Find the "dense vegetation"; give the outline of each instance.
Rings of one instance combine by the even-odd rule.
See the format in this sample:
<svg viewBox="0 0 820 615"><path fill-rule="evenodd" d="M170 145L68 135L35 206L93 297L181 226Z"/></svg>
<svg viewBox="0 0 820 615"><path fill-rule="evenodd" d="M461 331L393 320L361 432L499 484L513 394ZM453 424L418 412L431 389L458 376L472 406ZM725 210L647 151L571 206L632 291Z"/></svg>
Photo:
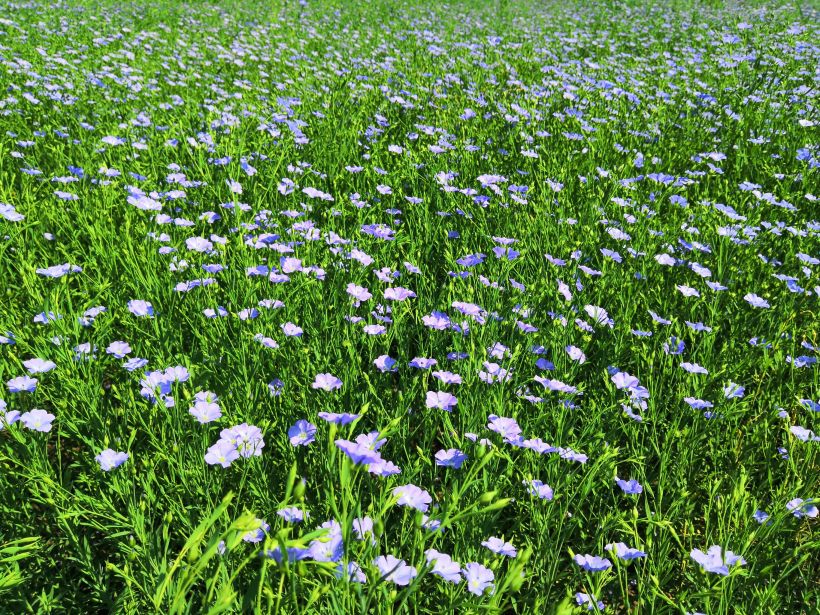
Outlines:
<svg viewBox="0 0 820 615"><path fill-rule="evenodd" d="M583 613L815 613L820 596L818 413L820 409L820 204L818 126L819 15L808 4L515 2L89 3L0 2L0 477L0 613Z"/></svg>

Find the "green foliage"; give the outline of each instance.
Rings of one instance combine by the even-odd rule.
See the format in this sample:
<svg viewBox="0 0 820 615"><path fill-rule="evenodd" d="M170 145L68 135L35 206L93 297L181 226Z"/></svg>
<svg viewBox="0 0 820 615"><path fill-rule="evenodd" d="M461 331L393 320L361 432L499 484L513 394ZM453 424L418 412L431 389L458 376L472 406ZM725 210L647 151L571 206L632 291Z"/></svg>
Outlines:
<svg viewBox="0 0 820 615"><path fill-rule="evenodd" d="M581 613L574 594L592 594L615 613L811 613L820 600L817 519L796 518L785 503L820 496L818 442L800 442L788 429L796 424L820 433L816 416L801 400L820 400L819 366L797 367L793 360L819 345L818 266L803 268L798 253L818 257L818 169L799 152L817 152L817 14L810 6L720 2L438 2L22 3L0 0L0 200L26 216L16 223L0 217L0 333L14 332L15 345L0 344L0 383L26 373L22 361L38 356L57 363L32 393L2 393L10 411L47 410L57 418L48 434L23 428L19 421L0 430L0 613L294 613L298 614ZM431 573L428 548L492 569L495 589L478 596ZM223 429L246 422L262 429L265 448L224 468L203 461ZM254 245L264 230L293 245L303 263L323 268L323 276L299 274L283 285L245 274L252 266L279 266L281 253ZM388 441L380 451L402 474L379 478L351 462L334 443L375 430ZM528 437L588 455L586 464L509 445L486 428L489 414L515 418ZM369 582L356 584L333 563L281 556L329 540L328 519L338 521L345 544L343 563L357 562ZM454 412L425 408L425 393L444 389L429 372L406 367L418 355L464 376ZM608 366L634 374L650 393L640 424L624 416ZM172 384L173 408L141 395L143 371L186 366L191 380ZM649 556L589 574L571 562L575 554L606 555L605 544L624 542ZM742 555L748 563L725 576L704 573L689 554L715 544ZM422 318L441 309L460 323L453 301L482 305L482 322L465 317L470 334L429 330ZM416 296L379 313L383 287L371 270L395 270ZM712 293L688 267L663 267L652 256L674 250L675 256L702 263L728 291ZM127 204L128 186L139 186L162 202L162 212L194 225L156 224L156 214ZM495 342L506 344L509 380L487 384L478 377ZM419 572L406 586L395 585L372 562L387 553L404 560ZM216 392L223 417L202 425L187 412L199 390ZM407 483L429 491L433 503L426 514L398 505L392 489ZM149 366L130 373L105 350L112 341L125 340ZM573 324L587 305L604 306L617 324L585 332ZM319 424L315 443L292 447L286 431L300 418ZM456 259L478 251L489 255L468 279L455 278ZM342 257L353 245L331 245L329 233L351 240L375 260L366 267ZM180 293L177 284L207 276L202 265L224 264L215 284ZM434 454L454 447L469 455L461 470L437 467ZM105 473L94 458L107 447L131 455L125 464ZM225 236L212 255L186 250L186 237ZM535 375L554 377L579 388L578 395L559 395L532 381ZM480 544L493 535L515 544L516 558L495 555ZM492 237L515 237L516 260L494 258ZM311 388L315 375L329 371L345 384L333 394ZM83 271L50 280L36 270L67 261ZM489 172L509 179L500 197L474 179ZM374 299L356 308L346 290L349 282L370 288ZM353 425L339 426L317 419L319 412L360 414ZM359 230L377 222L395 229L394 241L381 241ZM533 344L549 349L555 372L534 368ZM133 298L152 302L154 318L136 318L126 307ZM638 479L644 492L627 496L612 484L615 477ZM288 524L276 512L291 506L310 514L302 524ZM354 315L373 325L389 318L384 336L365 336ZM682 401L691 396L714 402L712 420ZM384 353L397 360L397 373L379 373L372 362ZM670 334L687 341L684 358L663 351ZM551 502L529 495L531 479L553 487ZM308 219L323 233L317 242L291 228ZM742 298L751 291L771 301L771 309L755 310ZM722 389L731 380L747 387L744 398L727 399ZM354 519L372 518L373 533L358 541ZM792 292L774 274L793 275L809 294ZM100 304L108 309L86 327L77 318ZM310 186L333 196L334 202L310 199L299 189ZM707 376L685 373L680 359L708 366ZM31 323L35 314L54 311L63 317L46 325ZM626 181L652 173L692 182ZM84 168L83 180L61 184L69 166ZM173 184L171 164L200 187ZM606 233L617 224L632 237L623 245ZM601 257L602 246L621 251L622 265ZM230 317L205 319L203 310L226 306ZM436 174L449 172L460 190L447 191ZM584 364L566 356L569 344L584 348ZM729 220L714 204L729 205L745 219ZM262 519L270 526L258 543L248 542ZM282 335L287 321L304 329L301 338ZM528 186L518 202L509 197L508 184ZM680 242L707 244L710 252L683 251ZM545 252L572 262L566 269L548 264ZM676 285L701 288L700 296L683 298ZM648 309L675 321L668 327L657 326ZM254 335L273 336L280 347L266 349ZM600 277L574 273L580 263L602 272ZM291 195L278 188L284 177L299 184ZM556 290L558 279L569 284L573 302ZM259 308L259 319L241 320L239 311ZM264 299L282 300L281 310L258 307ZM696 333L685 322L709 324L711 333ZM128 140L121 147L103 144L108 135ZM519 319L539 329L530 335L515 326ZM467 189L494 199L485 208ZM243 194L231 193L228 179L241 181ZM687 208L669 202L672 195L686 195ZM241 168L243 156L258 170L252 176ZM268 385L276 378L285 384L276 396ZM451 364L451 351L470 355ZM223 217L209 225L205 211Z"/></svg>

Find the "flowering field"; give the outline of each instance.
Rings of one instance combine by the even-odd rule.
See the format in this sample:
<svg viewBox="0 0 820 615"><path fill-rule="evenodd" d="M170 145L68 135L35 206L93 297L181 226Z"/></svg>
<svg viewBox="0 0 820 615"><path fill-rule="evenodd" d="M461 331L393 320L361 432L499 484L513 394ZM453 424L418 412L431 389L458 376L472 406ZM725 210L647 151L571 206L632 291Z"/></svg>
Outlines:
<svg viewBox="0 0 820 615"><path fill-rule="evenodd" d="M0 613L673 613L816 613L820 599L820 421L820 173L818 12L794 5L675 2L597 6L584 2L345 2L172 4L1 2L0 49Z"/></svg>

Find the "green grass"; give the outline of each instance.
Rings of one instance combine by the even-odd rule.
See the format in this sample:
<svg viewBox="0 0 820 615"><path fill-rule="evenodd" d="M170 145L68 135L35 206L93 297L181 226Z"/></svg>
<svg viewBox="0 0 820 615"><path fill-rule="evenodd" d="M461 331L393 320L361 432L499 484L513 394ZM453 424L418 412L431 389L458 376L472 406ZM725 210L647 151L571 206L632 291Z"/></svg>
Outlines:
<svg viewBox="0 0 820 615"><path fill-rule="evenodd" d="M580 613L576 592L593 595L613 613L812 613L820 601L818 519L790 512L787 502L820 497L819 442L795 437L793 425L820 432L812 403L819 404L820 224L817 129L818 12L810 4L688 2L644 3L474 2L236 3L0 3L0 204L0 253L0 333L14 336L0 347L0 383L28 373L22 362L36 357L56 363L31 393L1 390L0 416L0 613ZM477 595L432 573L424 552L431 548L492 570L494 588ZM224 468L204 461L223 430L243 422L261 429L265 448ZM382 478L351 462L334 443L374 431L388 441L378 452L402 471ZM514 418L525 436L588 456L585 463L512 445L488 429L489 415ZM280 565L265 553L320 545L332 535L320 525L336 520L343 546L328 563L307 559ZM144 372L185 366L188 380L169 384L175 405L153 402L141 393ZM627 396L610 379L615 370L635 375L649 395L638 423L621 410ZM745 558L725 576L703 571L689 554L716 544ZM429 515L443 530L426 530L421 512L397 505L392 489L408 483L430 493ZM320 269L291 273L285 284L246 274L254 266L278 267L285 255ZM372 562L389 553L417 569L409 585L395 585ZM217 394L221 418L201 425L188 412L200 390ZM417 295L401 302L385 300L381 268L402 273L394 283ZM122 340L148 365L130 372L105 349ZM300 418L317 425L314 443L293 447L286 432ZM56 417L49 432L30 430L17 415L40 408ZM454 447L469 456L460 470L436 466L435 452ZM128 203L129 185L153 194L162 211L145 211ZM104 473L94 457L106 448L129 453L125 464ZM459 400L451 412L426 407L427 391L449 391ZM587 573L572 561L575 554L607 556L612 568ZM338 563L356 562L368 580L363 585L336 577ZM627 564L604 549L617 541L648 554ZM514 544L516 557L499 556L480 544L494 535ZM344 385L332 393L311 387L317 374L333 373ZM208 254L187 249L186 238L224 237ZM319 418L319 412L360 414L353 425L335 426ZM555 492L550 501L530 496L524 481L541 480ZM496 237L515 238L513 260L495 258ZM66 262L83 270L53 279L36 270ZM299 524L287 523L276 512L295 505L310 516ZM353 519L371 517L372 539L356 540ZM482 382L488 360L507 370L507 380ZM154 317L138 317L127 309L131 299L151 302ZM434 331L423 317L446 311L453 327ZM350 283L368 288L373 297L357 306L346 290ZM361 228L374 223L392 227L394 240L378 239ZM643 493L627 496L614 477L638 479ZM575 393L547 391L535 375L573 386ZM461 374L461 385L445 385L431 375L437 369ZM259 519L270 525L260 543L243 541ZM614 325L596 324L584 306L604 307ZM541 371L532 346L543 346L554 371ZM396 371L381 373L373 364L382 354L394 358ZM727 399L722 388L732 381L746 388L744 397ZM671 335L686 342L682 356L663 350ZM461 315L453 302L481 305L480 317ZM683 401L688 397L710 401L712 418ZM180 293L178 284L204 277L217 281ZM439 361L428 371L408 366L415 356ZM85 327L78 319L96 305L107 308ZM456 261L477 252L487 259L469 268ZM49 325L32 322L43 311L63 316ZM348 256L355 247L373 258L368 266ZM765 298L768 309L749 305L747 292ZM702 365L708 374L688 374L681 362ZM569 344L586 353L583 364L569 358ZM229 315L210 320L202 312L219 306ZM288 321L304 330L300 338L283 334ZM384 325L384 335L366 335L363 325ZM488 354L497 342L508 348L502 360ZM495 190L476 178L503 175ZM302 188L315 188L334 199L310 198ZM696 287L700 296L686 297L676 286ZM278 348L262 346L256 334L275 339ZM259 318L242 320L238 313L254 307ZM282 301L280 309L258 306L265 299ZM174 172L198 185L173 183ZM84 342L97 352L76 356Z"/></svg>

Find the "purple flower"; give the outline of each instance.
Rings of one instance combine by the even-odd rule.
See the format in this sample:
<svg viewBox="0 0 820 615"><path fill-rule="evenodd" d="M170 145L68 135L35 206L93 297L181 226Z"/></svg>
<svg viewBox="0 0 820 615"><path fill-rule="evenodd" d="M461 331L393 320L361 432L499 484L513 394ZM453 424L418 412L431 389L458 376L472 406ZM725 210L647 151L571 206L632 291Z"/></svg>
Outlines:
<svg viewBox="0 0 820 615"><path fill-rule="evenodd" d="M439 519L432 519L427 515L423 513L421 527L431 532L438 532L443 531L441 528L442 521Z"/></svg>
<svg viewBox="0 0 820 615"><path fill-rule="evenodd" d="M129 459L129 454L125 452L118 452L109 448L104 450L94 458L99 463L101 470L108 472L113 469L118 467L124 463Z"/></svg>
<svg viewBox="0 0 820 615"><path fill-rule="evenodd" d="M121 359L128 355L132 350L129 344L125 342L121 341L114 341L107 347L106 352L116 358Z"/></svg>
<svg viewBox="0 0 820 615"><path fill-rule="evenodd" d="M284 519L287 523L301 523L305 518L307 514L302 511L296 507L288 507L277 511L277 515Z"/></svg>
<svg viewBox="0 0 820 615"><path fill-rule="evenodd" d="M742 398L745 393L745 387L744 387L733 382L731 382L723 388L724 395L727 399Z"/></svg>
<svg viewBox="0 0 820 615"><path fill-rule="evenodd" d="M346 292L359 302L365 301L369 300L372 296L368 289L354 284L350 282L347 286Z"/></svg>
<svg viewBox="0 0 820 615"><path fill-rule="evenodd" d="M255 341L259 342L259 343L267 348L275 349L279 347L278 343L274 339L267 337L260 333L256 333L254 337Z"/></svg>
<svg viewBox="0 0 820 615"><path fill-rule="evenodd" d="M764 299L755 294L751 293L748 293L743 297L752 307L765 309L770 307L770 304Z"/></svg>
<svg viewBox="0 0 820 615"><path fill-rule="evenodd" d="M682 340L678 340L675 336L671 336L668 341L664 343L663 348L666 354L673 355L679 355L683 353L685 349L685 342Z"/></svg>
<svg viewBox="0 0 820 615"><path fill-rule="evenodd" d="M628 561L640 558L646 557L646 553L637 549L629 547L624 542L620 542L616 543L610 543L605 546L606 551L614 552L617 557L623 560Z"/></svg>
<svg viewBox="0 0 820 615"><path fill-rule="evenodd" d="M189 413L202 424L208 423L218 419L222 416L221 409L217 403L203 400L197 400L193 406L189 408Z"/></svg>
<svg viewBox="0 0 820 615"><path fill-rule="evenodd" d="M240 456L246 458L253 456L261 456L265 444L261 430L257 427L246 423L243 423L227 429L223 429L220 433L220 439L231 443L237 450Z"/></svg>
<svg viewBox="0 0 820 615"><path fill-rule="evenodd" d="M210 447L205 455L205 461L210 465L220 464L224 469L230 466L232 462L239 458L239 453L236 447L229 442L224 440L218 440L215 444Z"/></svg>
<svg viewBox="0 0 820 615"><path fill-rule="evenodd" d="M259 311L255 308L248 308L240 311L241 312L236 313L240 320L245 321L255 319L259 316Z"/></svg>
<svg viewBox="0 0 820 615"><path fill-rule="evenodd" d="M583 569L589 572L598 572L606 570L611 567L611 563L608 559L597 556L576 554L573 559L575 563Z"/></svg>
<svg viewBox="0 0 820 615"><path fill-rule="evenodd" d="M629 494L638 494L642 493L643 489L639 482L635 479L631 479L627 481L616 477L615 480L616 484L621 488L624 493Z"/></svg>
<svg viewBox="0 0 820 615"><path fill-rule="evenodd" d="M55 416L41 409L34 409L20 415L19 419L26 428L36 431L43 432L50 432L52 425L52 421L54 420Z"/></svg>
<svg viewBox="0 0 820 615"><path fill-rule="evenodd" d="M317 389L321 389L327 391L331 391L339 389L342 387L342 381L330 373L321 373L316 375L315 379L312 385L312 388Z"/></svg>
<svg viewBox="0 0 820 615"><path fill-rule="evenodd" d="M426 512L432 499L429 493L412 484L408 484L394 488L392 492L393 496L397 498L397 505L402 506L406 506L422 512Z"/></svg>
<svg viewBox="0 0 820 615"><path fill-rule="evenodd" d="M310 542L310 557L316 561L321 562L338 562L344 556L344 544L340 526L336 521L332 520L322 524L321 528L328 530L327 535Z"/></svg>
<svg viewBox="0 0 820 615"><path fill-rule="evenodd" d="M381 456L374 450L365 444L358 442L352 442L348 440L339 439L335 441L335 445L351 459L354 464L368 465L382 461Z"/></svg>
<svg viewBox="0 0 820 615"><path fill-rule="evenodd" d="M407 565L404 560L400 560L391 554L384 556L380 556L374 560L374 564L378 569L381 575L386 581L390 581L399 586L407 586L417 575L417 571L414 567Z"/></svg>
<svg viewBox="0 0 820 615"><path fill-rule="evenodd" d="M186 239L186 246L188 250L201 253L211 252L213 250L213 246L212 242L202 237L190 237Z"/></svg>
<svg viewBox="0 0 820 615"><path fill-rule="evenodd" d="M586 305L584 309L591 319L595 320L595 324L605 324L610 328L614 328L614 320L610 318L606 310L602 307L590 305Z"/></svg>
<svg viewBox="0 0 820 615"><path fill-rule="evenodd" d="M492 537L480 543L494 553L512 558L516 557L517 551L513 545L509 542L505 542L504 540L497 537Z"/></svg>
<svg viewBox="0 0 820 615"><path fill-rule="evenodd" d="M686 285L676 285L676 289L684 295L684 297L700 297L700 293L697 289L690 287Z"/></svg>
<svg viewBox="0 0 820 615"><path fill-rule="evenodd" d="M317 198L323 200L332 202L335 199L331 195L323 192L315 188L311 187L304 187L302 190L303 193L310 198Z"/></svg>
<svg viewBox="0 0 820 615"><path fill-rule="evenodd" d="M497 246L493 248L493 252L496 258L502 259L513 260L519 256L520 252L510 247Z"/></svg>
<svg viewBox="0 0 820 615"><path fill-rule="evenodd" d="M790 433L803 442L807 442L811 441L816 442L820 441L820 436L815 435L815 433L811 430L801 426L790 426Z"/></svg>
<svg viewBox="0 0 820 615"><path fill-rule="evenodd" d="M167 378L173 381L180 382L186 382L190 378L190 374L186 367L178 365L167 368L164 373Z"/></svg>
<svg viewBox="0 0 820 615"><path fill-rule="evenodd" d="M269 524L263 519L256 518L254 523L257 527L248 531L243 535L242 540L249 543L255 544L263 541L270 528Z"/></svg>
<svg viewBox="0 0 820 615"><path fill-rule="evenodd" d="M396 361L387 355L380 355L373 363L379 371L383 373L388 372L394 372L398 370L395 367Z"/></svg>
<svg viewBox="0 0 820 615"><path fill-rule="evenodd" d="M528 491L531 496L550 501L553 499L554 495L553 489L548 485L539 480L523 480L523 484L528 486Z"/></svg>
<svg viewBox="0 0 820 615"><path fill-rule="evenodd" d="M207 308L202 312L207 318L211 318L224 317L228 315L228 312L222 306L218 306L216 309L212 308Z"/></svg>
<svg viewBox="0 0 820 615"><path fill-rule="evenodd" d="M464 315L476 317L481 315L484 310L479 306L475 304L471 303L461 302L455 301L450 305Z"/></svg>
<svg viewBox="0 0 820 615"><path fill-rule="evenodd" d="M316 425L310 423L304 419L299 419L288 431L288 437L292 446L306 446L316 439Z"/></svg>
<svg viewBox="0 0 820 615"><path fill-rule="evenodd" d="M306 559L311 556L310 549L298 547L287 547L286 550L287 558L288 562L292 563ZM280 564L282 563L283 557L279 545L273 549L264 551L264 555Z"/></svg>
<svg viewBox="0 0 820 615"><path fill-rule="evenodd" d="M617 389L628 389L636 387L639 385L639 379L625 372L618 371L610 377Z"/></svg>
<svg viewBox="0 0 820 615"><path fill-rule="evenodd" d="M366 583L367 578L360 566L355 562L351 561L345 566L341 561L338 565L334 574L337 579L346 579L352 583Z"/></svg>
<svg viewBox="0 0 820 615"><path fill-rule="evenodd" d="M387 442L387 438L380 438L380 433L377 431L372 431L366 434L359 434L356 438L355 442L372 450L376 451L382 447Z"/></svg>
<svg viewBox="0 0 820 615"><path fill-rule="evenodd" d="M32 392L36 389L38 382L37 378L32 378L28 376L20 376L10 379L6 383L10 393Z"/></svg>
<svg viewBox="0 0 820 615"><path fill-rule="evenodd" d="M150 302L142 300L130 300L128 303L128 310L134 315L138 317L152 317L154 314L154 310Z"/></svg>
<svg viewBox="0 0 820 615"><path fill-rule="evenodd" d="M568 345L565 349L570 358L571 359L578 362L579 364L583 364L586 360L586 357L582 350L576 346Z"/></svg>
<svg viewBox="0 0 820 615"><path fill-rule="evenodd" d="M697 410L702 409L712 408L713 406L712 402L691 397L687 397L683 400L693 408Z"/></svg>
<svg viewBox="0 0 820 615"><path fill-rule="evenodd" d="M402 287L393 287L387 288L384 292L384 298L390 300L399 301L403 301L409 298L414 298L417 296L414 292Z"/></svg>
<svg viewBox="0 0 820 615"><path fill-rule="evenodd" d="M284 335L288 337L301 337L303 333L303 329L293 323L289 322L281 325Z"/></svg>
<svg viewBox="0 0 820 615"><path fill-rule="evenodd" d="M347 425L358 419L360 415L347 413L339 413L319 412L318 416L327 422L342 425Z"/></svg>
<svg viewBox="0 0 820 615"><path fill-rule="evenodd" d="M439 380L445 384L462 384L462 378L460 375L447 371L436 371L432 373L433 377Z"/></svg>
<svg viewBox="0 0 820 615"><path fill-rule="evenodd" d="M409 366L414 368L421 369L428 369L438 364L437 359L418 357L416 357L410 361Z"/></svg>
<svg viewBox="0 0 820 615"><path fill-rule="evenodd" d="M451 327L451 323L450 318L446 313L433 311L431 314L423 316L422 321L425 326L434 330L445 330Z"/></svg>
<svg viewBox="0 0 820 615"><path fill-rule="evenodd" d="M603 601L597 600L595 597L583 592L577 592L575 595L576 604L580 607L586 605L587 611L595 611L602 612L605 608Z"/></svg>
<svg viewBox="0 0 820 615"><path fill-rule="evenodd" d="M747 563L742 557L735 554L728 550L723 555L721 546L716 545L712 545L706 553L698 549L693 549L690 554L691 558L702 567L704 571L719 574L724 576L728 576L730 567L744 565Z"/></svg>
<svg viewBox="0 0 820 615"><path fill-rule="evenodd" d="M795 498L787 503L786 507L788 511L793 513L796 518L808 517L809 518L816 518L820 512L817 506L813 502L814 500L810 498L805 500L801 498ZM25 415L20 417L22 421Z"/></svg>
<svg viewBox="0 0 820 615"><path fill-rule="evenodd" d="M753 518L760 524L765 523L769 518L769 514L762 510L758 510L753 514Z"/></svg>
<svg viewBox="0 0 820 615"><path fill-rule="evenodd" d="M284 384L282 380L278 378L275 378L267 385L271 395L276 397L280 396L284 388Z"/></svg>
<svg viewBox="0 0 820 615"><path fill-rule="evenodd" d="M701 366L697 364L688 362L681 363L681 368L690 373L699 374L708 374L707 370Z"/></svg>
<svg viewBox="0 0 820 615"><path fill-rule="evenodd" d="M384 477L396 475L401 473L401 469L396 465L390 461L382 459L378 461L370 464L367 467L368 472L376 476Z"/></svg>
<svg viewBox="0 0 820 615"><path fill-rule="evenodd" d="M534 376L534 380L549 390L567 394L574 394L578 392L577 388L556 379L550 379L539 376Z"/></svg>
<svg viewBox="0 0 820 615"><path fill-rule="evenodd" d="M449 582L456 584L460 583L462 579L461 574L461 567L458 562L454 562L448 554L442 553L434 549L429 549L425 551L425 556L427 563L432 563L433 567L430 572L435 575L440 577Z"/></svg>
<svg viewBox="0 0 820 615"><path fill-rule="evenodd" d="M472 562L465 565L462 571L462 573L467 584L468 591L477 596L481 596L487 588L493 588L494 574L491 570L476 562Z"/></svg>
<svg viewBox="0 0 820 615"><path fill-rule="evenodd" d="M460 469L462 465L468 458L463 452L457 449L439 450L435 455L436 465L442 467L448 467L456 469Z"/></svg>
<svg viewBox="0 0 820 615"><path fill-rule="evenodd" d="M49 360L45 360L38 358L34 358L29 360L23 361L23 366L28 370L29 374L46 373L56 368L57 367L55 363Z"/></svg>
<svg viewBox="0 0 820 615"><path fill-rule="evenodd" d="M354 519L352 525L353 530L358 540L364 540L366 535L370 534L373 539L373 532L374 524L371 518L367 516ZM373 540L373 544L375 544L375 540Z"/></svg>
<svg viewBox="0 0 820 615"><path fill-rule="evenodd" d="M462 257L456 260L456 263L464 267L471 267L475 266L484 262L486 255L482 253L477 253L475 254L470 254Z"/></svg>
<svg viewBox="0 0 820 615"><path fill-rule="evenodd" d="M132 372L143 368L148 365L148 360L143 358L133 357L125 362L122 367L128 371ZM87 354L91 352L90 343L87 347L88 349L87 351L83 350L82 351L78 345L77 351L79 357L83 354Z"/></svg>
<svg viewBox="0 0 820 615"><path fill-rule="evenodd" d="M507 442L520 440L521 435L521 429L517 422L514 419L506 417L500 417L493 414L488 417L489 421L487 427L492 431L499 434Z"/></svg>
<svg viewBox="0 0 820 615"><path fill-rule="evenodd" d="M54 278L59 278L71 273L81 272L83 270L78 266L73 266L66 262L65 264L57 265L45 268L40 268L36 269L36 273L45 277ZM69 200L76 200L76 196L75 198Z"/></svg>
<svg viewBox="0 0 820 615"><path fill-rule="evenodd" d="M426 408L436 408L450 412L457 404L457 398L453 395L447 392L440 391L436 392L432 391L428 391L426 395Z"/></svg>

